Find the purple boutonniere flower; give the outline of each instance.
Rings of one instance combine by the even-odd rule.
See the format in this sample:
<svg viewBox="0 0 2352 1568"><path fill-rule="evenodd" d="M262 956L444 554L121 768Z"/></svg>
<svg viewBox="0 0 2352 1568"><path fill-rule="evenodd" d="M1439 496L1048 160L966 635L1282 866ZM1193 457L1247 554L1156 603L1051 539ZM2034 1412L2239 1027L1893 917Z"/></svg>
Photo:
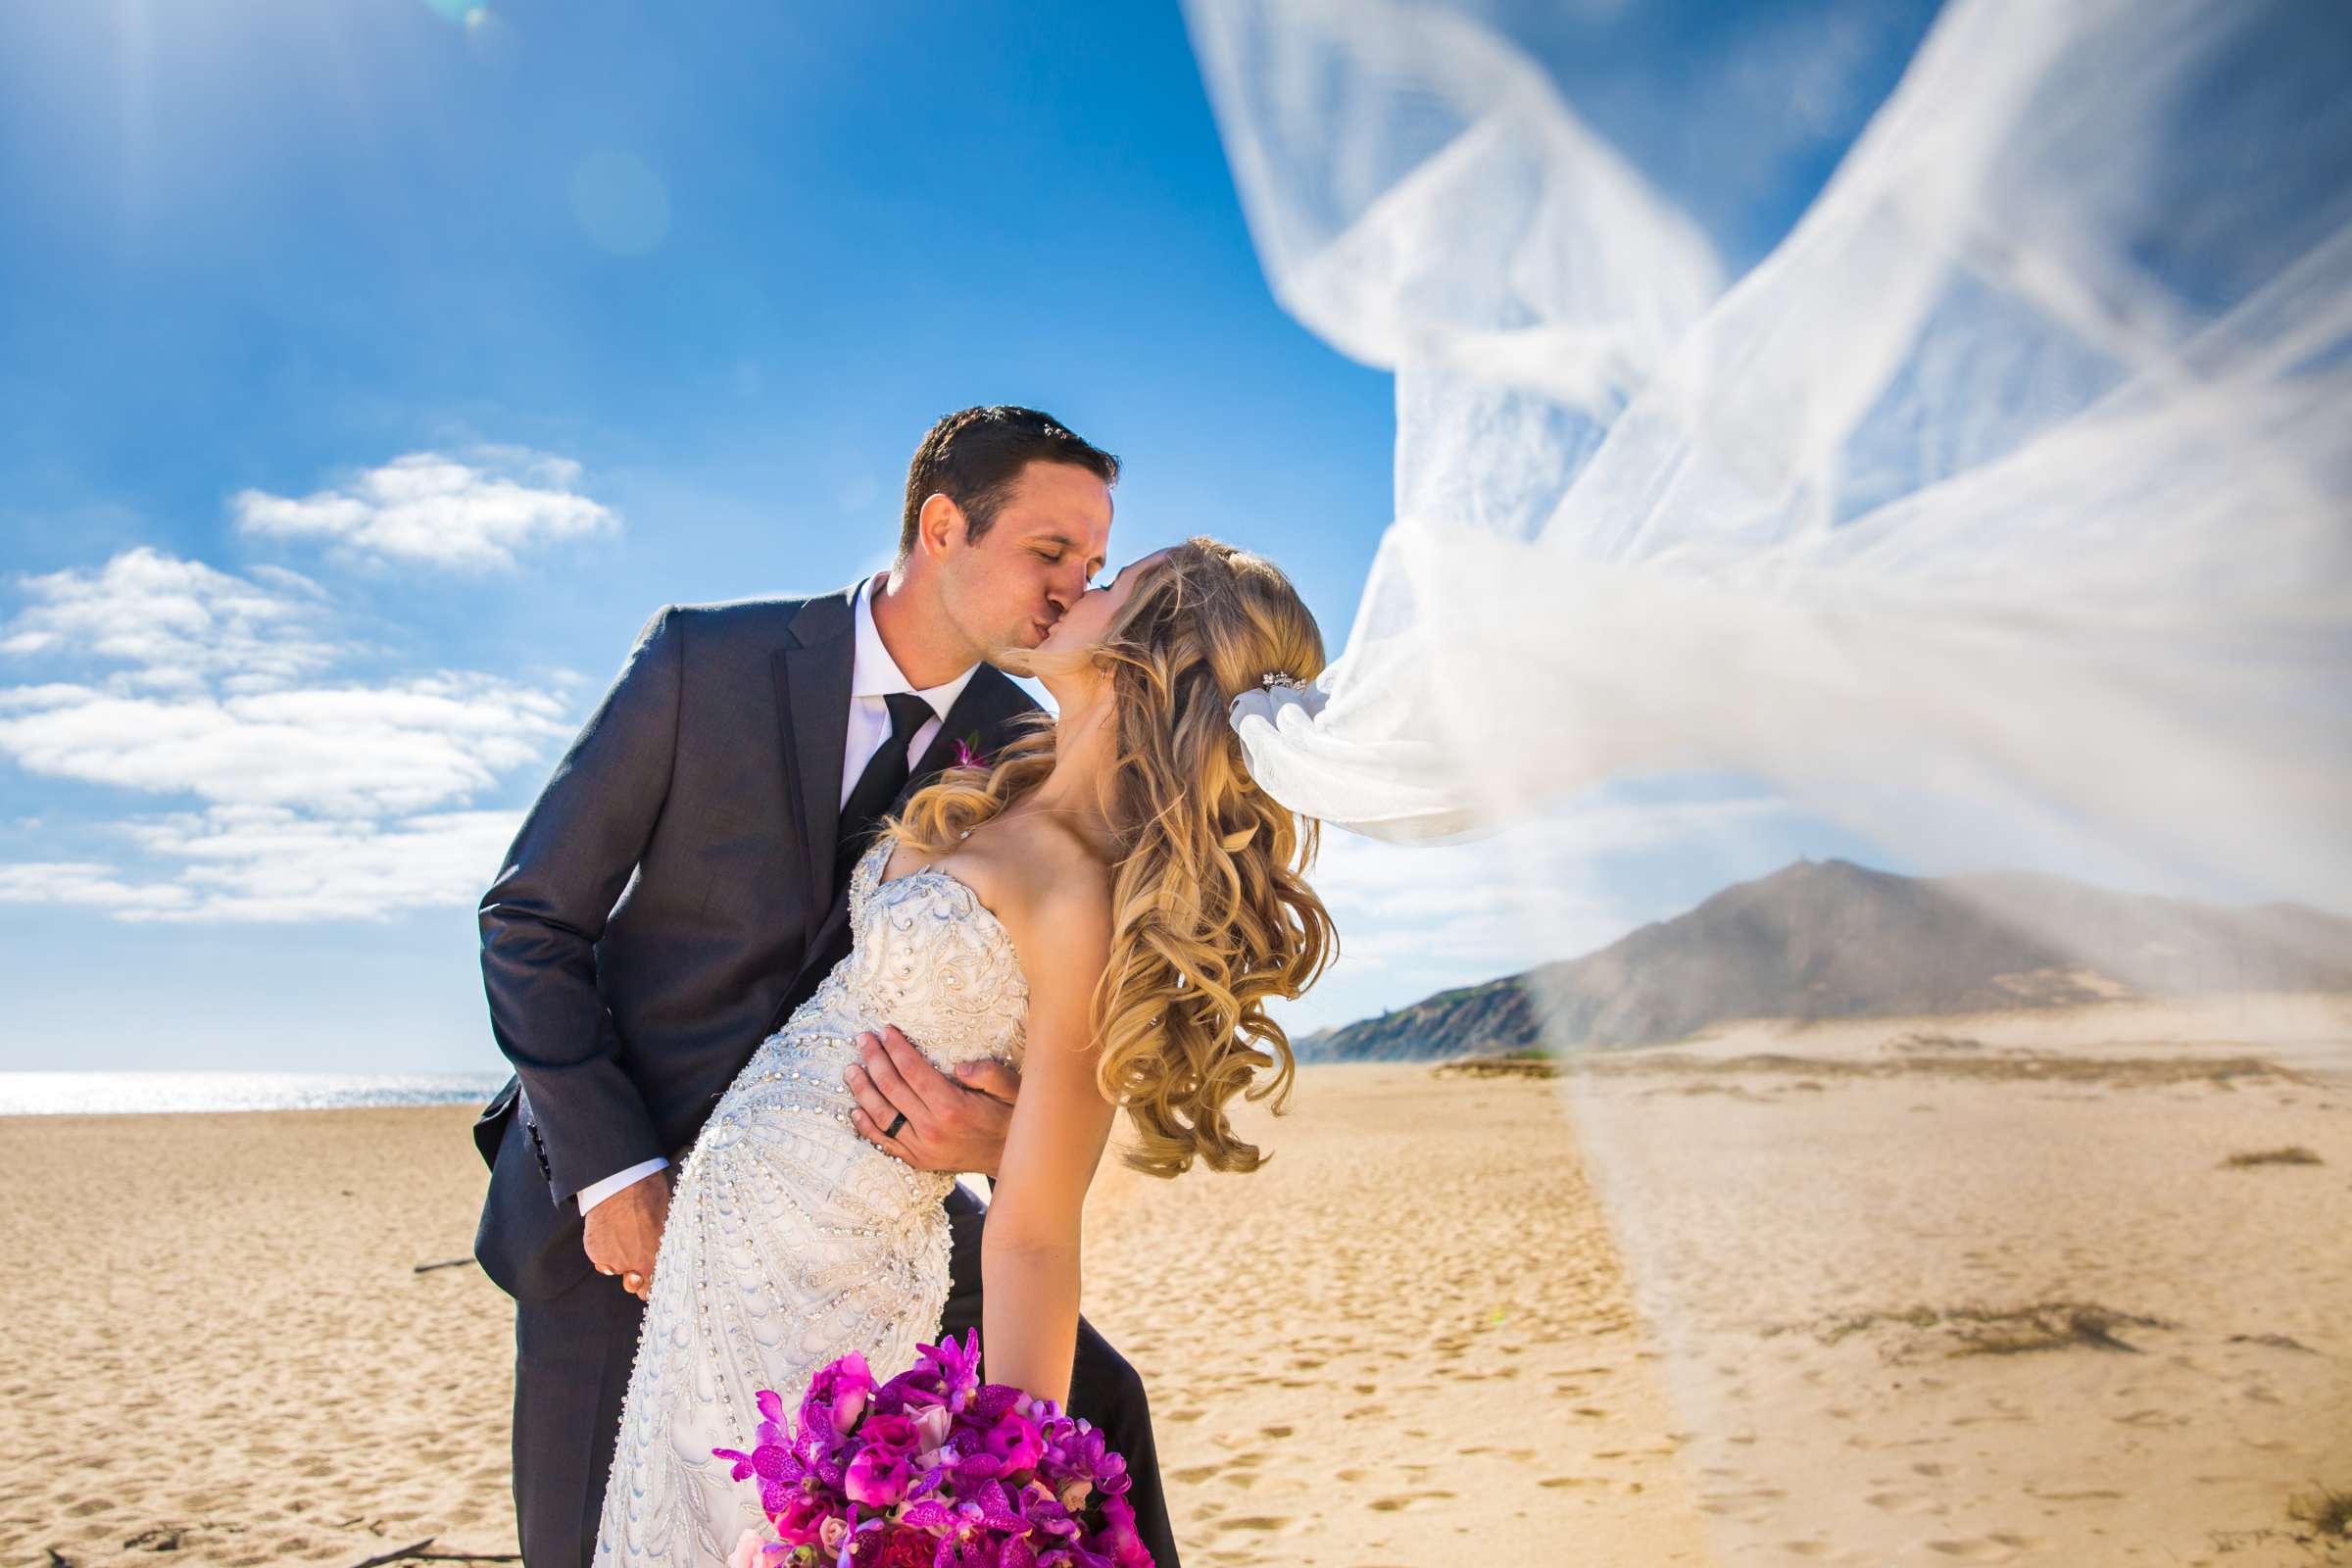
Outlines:
<svg viewBox="0 0 2352 1568"><path fill-rule="evenodd" d="M956 741L956 753L955 765L958 767L986 768L991 765L985 756L978 748L979 735L976 730Z"/></svg>

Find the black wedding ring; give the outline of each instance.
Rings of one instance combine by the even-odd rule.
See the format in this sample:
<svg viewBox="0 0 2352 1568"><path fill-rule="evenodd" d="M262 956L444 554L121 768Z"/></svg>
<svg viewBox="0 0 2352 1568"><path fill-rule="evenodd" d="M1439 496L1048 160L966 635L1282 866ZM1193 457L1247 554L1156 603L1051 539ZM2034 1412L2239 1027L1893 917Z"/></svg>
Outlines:
<svg viewBox="0 0 2352 1568"><path fill-rule="evenodd" d="M895 1138L906 1124L906 1115L902 1111L896 1114L890 1124L883 1133L884 1138Z"/></svg>

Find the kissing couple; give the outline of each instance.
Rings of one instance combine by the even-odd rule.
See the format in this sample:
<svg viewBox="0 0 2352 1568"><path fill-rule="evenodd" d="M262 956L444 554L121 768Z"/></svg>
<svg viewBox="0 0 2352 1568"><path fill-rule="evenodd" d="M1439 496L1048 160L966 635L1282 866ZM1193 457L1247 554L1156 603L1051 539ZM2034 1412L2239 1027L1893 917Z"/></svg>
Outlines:
<svg viewBox="0 0 2352 1568"><path fill-rule="evenodd" d="M835 594L662 609L528 814L480 906L483 971L494 1034L515 1073L474 1128L492 1171L475 1255L517 1304L513 1483L527 1568L723 1563L762 1510L713 1448L749 1448L763 1389L795 1407L817 1370L854 1351L886 1378L943 1336L979 1330L988 1378L1065 1405L1128 1459L1134 1550L1177 1564L1142 1380L1079 1313L1082 1202L1120 1109L1130 1122L1129 1164L1155 1175L1254 1168L1261 1158L1226 1117L1233 1096L1287 1095L1294 1057L1265 1002L1300 995L1334 951L1331 919L1304 879L1317 832L1252 782L1229 711L1246 692L1303 687L1325 664L1318 626L1283 573L1250 553L1202 537L1144 555L1102 583L1118 462L1036 410L984 406L943 417L912 457L893 568ZM1056 710L1044 714L1008 674L1042 683ZM989 1177L985 1207L956 1173Z"/></svg>

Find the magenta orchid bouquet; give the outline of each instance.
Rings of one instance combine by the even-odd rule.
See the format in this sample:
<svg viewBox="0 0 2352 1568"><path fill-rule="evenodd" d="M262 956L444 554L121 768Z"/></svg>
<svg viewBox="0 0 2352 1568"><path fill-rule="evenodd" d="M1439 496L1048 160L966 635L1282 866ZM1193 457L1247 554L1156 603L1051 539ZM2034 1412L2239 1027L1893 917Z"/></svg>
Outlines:
<svg viewBox="0 0 2352 1568"><path fill-rule="evenodd" d="M916 1365L877 1387L861 1355L845 1355L816 1374L792 1423L772 1391L757 1396L761 1419L750 1453L717 1448L738 1481L756 1480L775 1540L746 1531L730 1559L730 1568L1152 1568L1152 1559L1136 1532L1125 1462L1091 1425L1010 1386L980 1383L978 1335L920 1348Z"/></svg>

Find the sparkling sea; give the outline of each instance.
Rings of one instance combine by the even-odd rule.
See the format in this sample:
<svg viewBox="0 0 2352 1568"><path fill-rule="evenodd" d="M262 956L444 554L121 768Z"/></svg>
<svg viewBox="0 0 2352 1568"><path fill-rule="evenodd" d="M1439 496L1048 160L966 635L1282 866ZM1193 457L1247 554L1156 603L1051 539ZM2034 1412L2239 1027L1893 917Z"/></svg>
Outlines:
<svg viewBox="0 0 2352 1568"><path fill-rule="evenodd" d="M357 1074L283 1072L90 1071L84 1072L0 1071L0 1115L309 1109L471 1102L484 1103L506 1082L507 1073L492 1071L411 1074Z"/></svg>

